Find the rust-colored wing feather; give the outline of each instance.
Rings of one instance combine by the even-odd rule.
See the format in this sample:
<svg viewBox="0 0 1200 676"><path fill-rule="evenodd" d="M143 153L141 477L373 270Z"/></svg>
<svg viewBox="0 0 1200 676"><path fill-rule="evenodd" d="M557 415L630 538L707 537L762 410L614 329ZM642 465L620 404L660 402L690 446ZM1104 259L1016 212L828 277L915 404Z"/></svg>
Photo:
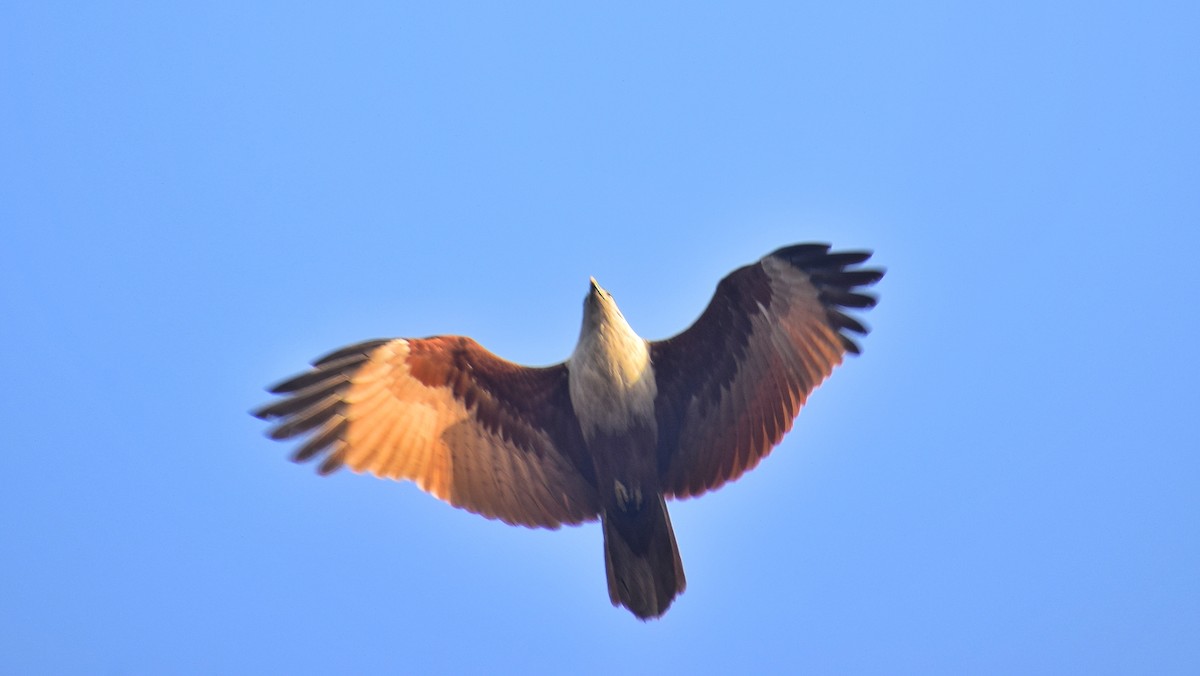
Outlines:
<svg viewBox="0 0 1200 676"><path fill-rule="evenodd" d="M420 488L453 505L512 524L554 528L597 518L598 500L594 476L570 402L565 364L533 369L500 359L468 337L442 336L423 339L372 340L339 350L313 362L313 369L281 383L270 390L285 397L254 412L257 417L278 422L268 435L279 440L308 434L294 456L298 462L323 457L318 471L325 475L343 466L382 477L415 481Z"/></svg>
<svg viewBox="0 0 1200 676"><path fill-rule="evenodd" d="M844 353L860 351L848 333L866 334L869 329L844 311L848 308L864 309L874 306L876 299L860 289L881 279L883 270L850 268L869 259L870 252L830 252L827 244L807 244L783 248L723 278L709 306L692 326L672 339L650 343L657 384L658 460L665 493L675 497L696 496L716 488L754 467L787 433L809 394L841 363Z"/></svg>

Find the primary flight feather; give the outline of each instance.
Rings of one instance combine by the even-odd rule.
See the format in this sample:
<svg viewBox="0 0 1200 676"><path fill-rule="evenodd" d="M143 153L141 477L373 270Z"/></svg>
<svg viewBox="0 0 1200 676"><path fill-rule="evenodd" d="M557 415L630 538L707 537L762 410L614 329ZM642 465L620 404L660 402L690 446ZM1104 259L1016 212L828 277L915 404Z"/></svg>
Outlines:
<svg viewBox="0 0 1200 676"><path fill-rule="evenodd" d="M567 361L541 369L502 360L466 336L371 340L342 348L315 361L312 369L269 388L281 398L253 413L276 424L268 433L274 440L308 436L293 456L298 462L320 458L319 472L326 475L344 466L381 477L409 480L449 504L515 525L549 527L601 519L610 600L644 619L660 617L687 585L664 499L704 494L752 469L784 436L809 395L847 354L860 352L852 336L869 330L847 312L873 307L877 299L863 290L883 277L882 269L861 268L871 252L830 252L828 244L801 244L783 248L724 277L705 311L689 329L665 341L645 341L632 330L609 293L591 279L578 344Z"/></svg>

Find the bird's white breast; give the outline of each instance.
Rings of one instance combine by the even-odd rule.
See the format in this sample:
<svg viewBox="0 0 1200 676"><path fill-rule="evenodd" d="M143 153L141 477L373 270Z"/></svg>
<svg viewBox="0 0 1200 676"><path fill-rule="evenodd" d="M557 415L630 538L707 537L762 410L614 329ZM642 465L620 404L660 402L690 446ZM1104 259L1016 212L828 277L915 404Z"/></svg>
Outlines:
<svg viewBox="0 0 1200 676"><path fill-rule="evenodd" d="M585 438L590 438L598 431L620 432L630 430L637 421L655 427L654 405L657 389L647 341L638 336L621 317L618 321L601 321L593 328L584 332L568 363L570 397Z"/></svg>

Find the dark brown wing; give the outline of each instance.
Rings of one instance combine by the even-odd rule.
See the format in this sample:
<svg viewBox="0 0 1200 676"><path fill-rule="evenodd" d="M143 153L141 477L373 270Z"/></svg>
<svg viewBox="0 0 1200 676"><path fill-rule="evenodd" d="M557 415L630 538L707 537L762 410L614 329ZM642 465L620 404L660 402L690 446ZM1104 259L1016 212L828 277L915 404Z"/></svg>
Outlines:
<svg viewBox="0 0 1200 676"><path fill-rule="evenodd" d="M753 264L734 271L721 281L707 309L689 329L668 340L650 343L658 390L656 405L659 438L658 459L665 493L675 497L697 496L736 478L756 465L785 435L809 394L841 363L845 351L857 354L860 350L847 333L867 334L868 329L844 312L846 308L870 308L877 300L859 289L881 279L883 270L849 268L868 260L870 252L829 253L829 244L805 244L783 248Z"/></svg>
<svg viewBox="0 0 1200 676"><path fill-rule="evenodd" d="M424 339L375 340L341 349L314 362L314 368L270 389L286 397L255 412L259 418L279 421L268 435L279 440L309 434L294 456L298 462L324 455L319 471L324 475L344 466L386 478L411 480L424 490L453 505L513 524L554 528L563 523L574 524L597 518L598 502L594 476L570 402L565 364L533 369L500 359L470 338L442 336Z"/></svg>

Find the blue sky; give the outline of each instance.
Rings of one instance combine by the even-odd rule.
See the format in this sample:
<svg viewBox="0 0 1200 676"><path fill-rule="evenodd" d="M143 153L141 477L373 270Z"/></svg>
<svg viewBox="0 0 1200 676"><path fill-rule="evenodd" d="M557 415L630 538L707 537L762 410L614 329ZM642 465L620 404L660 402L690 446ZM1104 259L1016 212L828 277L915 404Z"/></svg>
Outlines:
<svg viewBox="0 0 1200 676"><path fill-rule="evenodd" d="M298 8L293 3L42 3L0 8L0 341L8 466L0 497L0 673L730 672L859 673L1197 673L1200 662L1200 461L1196 433L1200 194L1200 11L1195 3L607 3L344 4ZM861 358L849 361L813 396L792 433L758 469L715 494L671 506L690 587L662 621L644 624L608 604L598 526L537 531L507 527L446 506L408 485L342 473L325 480L299 465L245 412L265 400L263 388L336 346L375 336L471 335L502 356L534 365L561 361L573 349L589 274L613 292L635 329L651 339L672 335L699 315L721 275L784 244L813 240L872 250L888 271Z"/></svg>

